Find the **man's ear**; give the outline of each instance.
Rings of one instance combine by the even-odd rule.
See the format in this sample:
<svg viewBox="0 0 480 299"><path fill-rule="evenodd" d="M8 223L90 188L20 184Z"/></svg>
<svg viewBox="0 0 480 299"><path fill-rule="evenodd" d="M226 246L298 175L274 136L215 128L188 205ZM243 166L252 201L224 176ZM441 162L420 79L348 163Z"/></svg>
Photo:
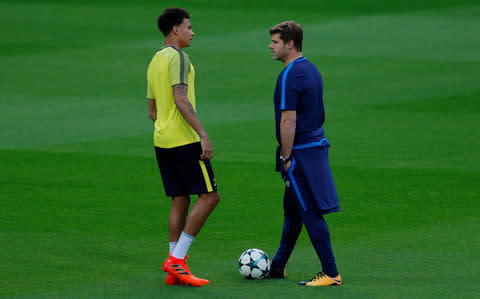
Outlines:
<svg viewBox="0 0 480 299"><path fill-rule="evenodd" d="M294 42L295 41L291 40L289 41L288 41L286 45L288 46L286 47L290 49L294 48Z"/></svg>

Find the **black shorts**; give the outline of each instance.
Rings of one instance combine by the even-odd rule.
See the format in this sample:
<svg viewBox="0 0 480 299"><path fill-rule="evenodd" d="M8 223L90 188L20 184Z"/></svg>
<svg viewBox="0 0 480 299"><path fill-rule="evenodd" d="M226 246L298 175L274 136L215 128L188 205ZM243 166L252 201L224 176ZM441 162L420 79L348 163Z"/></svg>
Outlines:
<svg viewBox="0 0 480 299"><path fill-rule="evenodd" d="M162 178L166 195L172 197L184 195L208 193L217 190L213 170L209 161L203 161L199 159L202 152L201 146L198 142L182 146L171 148L163 148L155 147L156 156L158 165Z"/></svg>

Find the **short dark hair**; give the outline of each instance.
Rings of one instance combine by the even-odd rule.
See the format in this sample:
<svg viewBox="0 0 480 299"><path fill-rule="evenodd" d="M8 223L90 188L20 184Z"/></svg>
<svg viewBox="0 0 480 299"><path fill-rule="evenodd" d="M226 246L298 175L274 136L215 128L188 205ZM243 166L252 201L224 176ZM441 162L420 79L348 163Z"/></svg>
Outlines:
<svg viewBox="0 0 480 299"><path fill-rule="evenodd" d="M172 31L173 27L181 24L185 18L190 19L190 15L186 9L175 7L171 7L173 8L168 8L164 10L162 14L158 18L157 23L158 29L162 32L165 37Z"/></svg>
<svg viewBox="0 0 480 299"><path fill-rule="evenodd" d="M280 38L285 44L292 40L293 40L295 49L298 51L302 51L303 31L301 25L293 21L286 21L272 27L269 31L271 35L278 33L280 34Z"/></svg>

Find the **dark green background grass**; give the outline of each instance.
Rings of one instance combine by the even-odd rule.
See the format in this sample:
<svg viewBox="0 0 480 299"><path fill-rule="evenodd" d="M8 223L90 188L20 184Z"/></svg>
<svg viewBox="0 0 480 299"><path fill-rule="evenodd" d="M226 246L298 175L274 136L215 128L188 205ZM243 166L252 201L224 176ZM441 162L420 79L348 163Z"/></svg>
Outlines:
<svg viewBox="0 0 480 299"><path fill-rule="evenodd" d="M477 1L459 0L427 1L376 1L260 1L0 1L0 298L301 298L475 298L479 297L480 191L480 7ZM270 57L268 27L291 18L305 26L304 55L317 64L325 79L326 131L331 143L331 162L343 212L327 216L338 266L345 283L339 288L305 289L295 284L321 270L306 234L302 234L287 269L287 281L246 281L237 273L236 262L243 249L260 247L273 256L279 240L282 222L282 182L273 170L274 147L272 97L275 80L283 66ZM161 266L168 250L167 220L170 202L164 195L152 148L152 125L147 116L145 71L149 60L164 41L154 24L157 16L165 7L174 5L189 8L196 37L187 51L196 68L198 112L215 147L214 167L222 201L192 246L189 263L195 274L210 279L213 284L200 288L166 287Z"/></svg>

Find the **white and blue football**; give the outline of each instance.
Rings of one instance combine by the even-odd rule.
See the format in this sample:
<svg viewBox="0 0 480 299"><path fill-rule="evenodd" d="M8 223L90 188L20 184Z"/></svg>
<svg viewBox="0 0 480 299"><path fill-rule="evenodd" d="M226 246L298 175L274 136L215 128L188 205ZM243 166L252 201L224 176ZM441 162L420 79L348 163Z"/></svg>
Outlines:
<svg viewBox="0 0 480 299"><path fill-rule="evenodd" d="M243 252L239 258L238 263L238 268L241 275L248 279L262 279L268 275L270 270L271 263L269 258L267 254L262 250L254 248L247 250Z"/></svg>

